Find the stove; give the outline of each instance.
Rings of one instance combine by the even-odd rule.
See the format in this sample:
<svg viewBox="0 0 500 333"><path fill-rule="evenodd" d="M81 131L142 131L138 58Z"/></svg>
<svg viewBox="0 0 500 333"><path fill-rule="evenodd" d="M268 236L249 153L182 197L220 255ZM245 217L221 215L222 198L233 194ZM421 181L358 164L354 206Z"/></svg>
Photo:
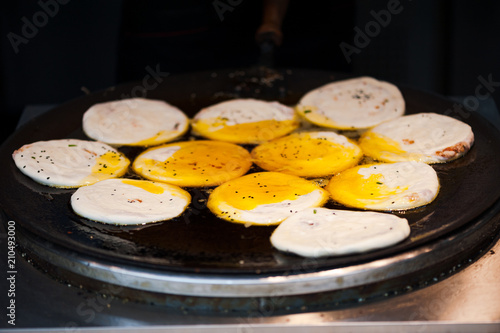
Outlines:
<svg viewBox="0 0 500 333"><path fill-rule="evenodd" d="M1 327L22 332L31 329L53 331L116 331L131 327L142 331L211 332L278 332L284 329L309 331L372 332L376 329L385 332L500 332L500 283L496 280L500 269L500 202L497 201L477 218L455 231L416 248L389 256L348 266L314 271L314 261L305 260L285 275L269 273L258 275L187 274L183 272L158 272L147 268L124 265L69 250L51 243L16 224L4 211L1 216L0 243L4 257L0 264L6 276L2 288L2 308L5 312ZM492 99L481 102L478 112L500 129L499 113ZM27 107L21 119L21 124L48 110L49 106Z"/></svg>

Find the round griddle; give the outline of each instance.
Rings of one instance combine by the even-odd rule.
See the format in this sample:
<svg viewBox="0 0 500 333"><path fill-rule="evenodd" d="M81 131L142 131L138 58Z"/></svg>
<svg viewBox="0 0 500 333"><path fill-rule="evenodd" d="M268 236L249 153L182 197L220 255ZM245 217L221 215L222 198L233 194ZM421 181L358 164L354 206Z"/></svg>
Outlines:
<svg viewBox="0 0 500 333"><path fill-rule="evenodd" d="M253 70L225 70L192 73L161 78L153 85L150 81L125 84L79 98L57 107L25 124L4 143L0 150L0 156L4 162L0 167L0 202L5 213L15 222L20 233L24 233L37 242L29 241L39 255L44 249L50 252L50 261L57 262L57 252L87 260L85 267L98 267L101 261L107 269L125 267L159 275L203 278L207 277L228 278L223 284L239 278L260 279L264 277L281 276L322 272L368 264L375 261L382 262L388 258L399 261L413 251L418 251L437 242L442 247L453 234L453 239L474 222L484 218L484 214L494 208L500 197L500 153L500 136L498 131L479 115L454 108L453 102L440 96L403 86L399 86L406 101L406 113L432 112L449 115L470 124L475 134L475 142L470 152L458 160L445 164L433 165L438 174L441 190L435 201L424 207L404 212L392 212L408 219L412 230L409 238L394 246L371 252L338 257L330 257L311 260L278 251L271 246L269 238L275 227L234 224L218 219L205 208L209 188L189 189L193 199L188 211L174 220L140 226L114 226L101 224L81 218L72 212L69 202L74 189L57 189L39 185L18 171L11 157L12 152L25 144L41 140L68 138L88 139L82 131L81 122L83 113L95 103L133 97L141 97L164 100L182 109L191 117L203 107L228 99L251 97L268 100L277 100L288 105L294 105L306 92L319 86L345 77L339 74L305 70L285 70L261 72L257 76ZM140 148L123 147L119 149L131 159L141 152ZM347 209L330 201L326 207ZM128 177L137 178L133 173L129 172ZM212 295L212 291L200 295ZM64 262L71 267L66 257Z"/></svg>

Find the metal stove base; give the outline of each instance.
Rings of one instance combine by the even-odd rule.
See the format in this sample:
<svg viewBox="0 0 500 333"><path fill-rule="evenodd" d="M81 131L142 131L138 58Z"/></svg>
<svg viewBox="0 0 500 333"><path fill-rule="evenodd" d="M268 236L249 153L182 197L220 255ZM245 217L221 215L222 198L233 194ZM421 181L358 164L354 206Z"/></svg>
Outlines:
<svg viewBox="0 0 500 333"><path fill-rule="evenodd" d="M307 306L286 314L278 313L278 309L282 308L284 297L276 297L273 302L259 304L259 298L255 298L246 312L234 313L228 308L216 307L204 314L196 312L202 308L198 302L197 308L186 307L180 310L174 306L153 304L127 298L123 295L111 296L112 286L103 282L90 290L81 285L54 278L40 267L20 247L16 251L17 274L16 287L16 300L17 318L15 327L7 325L5 321L0 323L0 328L15 329L15 333L32 332L122 332L128 330L146 332L216 332L220 333L233 332L369 332L416 332L420 333L433 332L478 332L500 332L500 285L497 280L500 273L500 242L497 237L492 248L486 247L477 260L466 260L466 264L431 280L425 287L390 294L379 299L369 299L358 302L333 304L317 311ZM0 224L0 234L5 234L5 224ZM4 262L0 260L0 267L5 271ZM0 302L4 302L6 298L1 298Z"/></svg>
<svg viewBox="0 0 500 333"><path fill-rule="evenodd" d="M402 253L391 257L351 266L321 271L283 275L205 275L173 273L130 267L92 258L49 244L25 231L18 230L18 240L23 250L41 267L51 275L61 280L96 291L105 290L107 294L125 299L163 306L174 309L186 309L198 313L219 313L264 312L272 307L274 313L298 313L306 309L318 311L343 306L354 306L360 303L381 299L422 288L454 273L471 263L491 245L500 230L500 202L473 222L453 234L411 251Z"/></svg>

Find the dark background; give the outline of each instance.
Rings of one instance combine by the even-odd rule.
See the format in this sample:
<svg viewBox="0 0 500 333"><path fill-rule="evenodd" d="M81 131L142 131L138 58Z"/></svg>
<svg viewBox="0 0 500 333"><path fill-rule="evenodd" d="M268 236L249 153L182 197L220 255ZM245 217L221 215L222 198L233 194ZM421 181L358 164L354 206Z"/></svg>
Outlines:
<svg viewBox="0 0 500 333"><path fill-rule="evenodd" d="M1 10L0 96L2 124L1 142L13 132L23 110L28 105L55 105L129 80L143 80L148 68L170 74L222 68L248 67L257 63L259 52L254 40L254 34L260 22L260 0L154 1L41 0L37 1L17 0L4 3ZM276 52L275 67L318 69L370 76L450 96L477 96L476 88L481 84L479 76L499 84L491 86L496 104L500 104L500 1L400 0L400 12L391 16L389 24L374 33L348 62L339 45L343 42L355 47L356 28L364 31L368 23L376 21L373 14L385 9L395 0L340 1L291 0L283 28L284 42ZM482 87L481 94L489 92Z"/></svg>

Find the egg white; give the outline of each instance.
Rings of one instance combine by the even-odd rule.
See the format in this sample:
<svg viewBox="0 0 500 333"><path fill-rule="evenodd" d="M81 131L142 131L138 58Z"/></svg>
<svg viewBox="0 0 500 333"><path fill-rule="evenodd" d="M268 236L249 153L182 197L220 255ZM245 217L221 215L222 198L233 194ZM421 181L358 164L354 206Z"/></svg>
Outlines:
<svg viewBox="0 0 500 333"><path fill-rule="evenodd" d="M137 225L168 220L176 217L182 214L192 200L190 194L177 186L163 183L142 180L118 179L104 180L92 185L79 188L71 197L71 206L75 213L90 220L115 225Z"/></svg>
<svg viewBox="0 0 500 333"><path fill-rule="evenodd" d="M292 253L302 256L316 258L330 256L337 256L362 253L395 245L408 237L411 231L407 220L388 213L361 211L336 210L323 208L307 208L284 220L275 230L271 236L270 240L273 246L281 251Z"/></svg>
<svg viewBox="0 0 500 333"><path fill-rule="evenodd" d="M303 116L306 120L319 126L345 130L366 129L388 120L396 118L404 114L405 110L405 101L400 91L395 85L369 77L359 77L330 83L310 91L303 96L296 107L299 114Z"/></svg>
<svg viewBox="0 0 500 333"><path fill-rule="evenodd" d="M120 177L127 172L130 161L125 156L109 145L99 142L74 139L59 139L61 140L40 141L24 145L13 153L13 159L18 169L23 173L35 181L48 186L68 188L73 188L91 184L104 179Z"/></svg>
<svg viewBox="0 0 500 333"><path fill-rule="evenodd" d="M420 114L407 115L381 124L364 133L361 137L359 143L365 154L378 160L388 162L408 161L408 160L424 162L430 164L447 162L459 158L469 151L474 141L474 135L472 129L468 124L448 116L431 113L418 113Z"/></svg>
<svg viewBox="0 0 500 333"><path fill-rule="evenodd" d="M325 189L330 192L332 199L346 206L355 208L385 211L398 210L406 210L426 205L433 201L438 194L440 186L436 171L426 163L410 161L411 162L385 163L379 163L363 165L348 169L331 178Z"/></svg>
<svg viewBox="0 0 500 333"><path fill-rule="evenodd" d="M188 131L189 119L181 110L163 101L140 98L132 98L95 104L84 113L82 121L83 130L88 137L99 141L118 146L120 145L139 146L151 146L160 144L171 141L181 136Z"/></svg>
<svg viewBox="0 0 500 333"><path fill-rule="evenodd" d="M255 144L267 141L287 134L298 128L299 122L294 109L277 102L271 102L254 99L234 99L215 104L200 110L194 117L192 121L192 128L193 134L211 139L243 144Z"/></svg>
<svg viewBox="0 0 500 333"><path fill-rule="evenodd" d="M210 211L222 219L236 223L242 223L248 225L269 225L278 224L286 218L306 208L322 206L328 199L328 193L320 187L312 182L296 176L275 172L260 172L247 175L227 182L214 189L210 195L207 204Z"/></svg>

